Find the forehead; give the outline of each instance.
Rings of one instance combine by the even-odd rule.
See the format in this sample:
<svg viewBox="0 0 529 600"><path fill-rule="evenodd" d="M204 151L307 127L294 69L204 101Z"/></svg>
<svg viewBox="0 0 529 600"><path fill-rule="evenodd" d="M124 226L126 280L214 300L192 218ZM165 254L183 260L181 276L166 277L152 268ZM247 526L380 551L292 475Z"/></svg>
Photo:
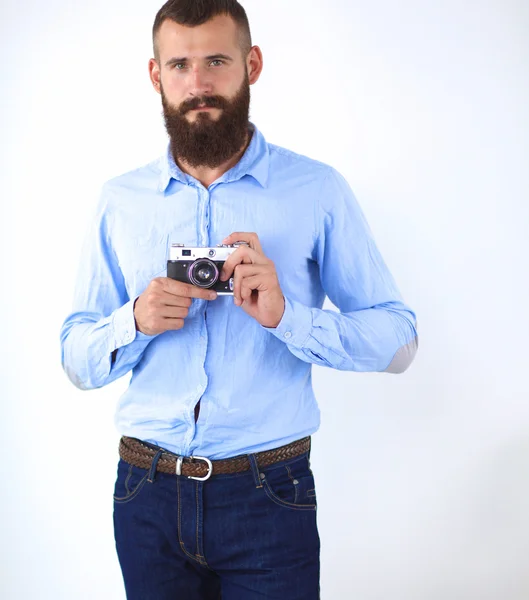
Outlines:
<svg viewBox="0 0 529 600"><path fill-rule="evenodd" d="M189 57L196 56L204 56L220 52L233 54L238 48L238 34L237 27L233 19L228 15L218 15L202 25L191 27L179 24L169 19L163 22L157 34L157 47L162 61L172 55Z"/></svg>

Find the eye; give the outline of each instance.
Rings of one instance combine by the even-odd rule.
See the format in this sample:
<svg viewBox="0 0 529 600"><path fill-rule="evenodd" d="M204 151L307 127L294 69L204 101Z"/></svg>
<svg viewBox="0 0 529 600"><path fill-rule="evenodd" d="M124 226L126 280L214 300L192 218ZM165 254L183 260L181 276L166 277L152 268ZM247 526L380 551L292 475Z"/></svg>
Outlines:
<svg viewBox="0 0 529 600"><path fill-rule="evenodd" d="M185 63L176 63L175 62L174 67L177 70L182 70L178 68L181 66L185 67L186 66Z"/></svg>
<svg viewBox="0 0 529 600"><path fill-rule="evenodd" d="M216 59L211 62L213 63L217 63L224 64L224 61L220 59Z"/></svg>

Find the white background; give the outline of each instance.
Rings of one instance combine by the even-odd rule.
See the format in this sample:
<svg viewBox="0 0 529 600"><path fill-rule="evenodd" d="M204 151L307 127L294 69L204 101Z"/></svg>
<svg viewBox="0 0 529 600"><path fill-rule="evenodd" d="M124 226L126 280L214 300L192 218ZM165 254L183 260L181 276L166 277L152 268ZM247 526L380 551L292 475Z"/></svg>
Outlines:
<svg viewBox="0 0 529 600"><path fill-rule="evenodd" d="M526 2L512 0L423 2L408 0L370 3L353 0L245 0L254 41L264 52L264 72L252 91L251 117L269 141L331 164L347 178L365 212L380 249L407 302L418 314L420 349L411 369L400 375L314 369L314 384L322 412L322 427L313 439L312 463L318 491L323 600L521 600L529 598L529 391L528 376L529 128L529 10ZM36 1L3 0L1 8L1 247L2 291L0 295L2 520L0 596L6 599L124 599L123 586L113 540L112 501L119 434L112 425L116 401L128 383L128 376L102 389L82 393L68 381L60 366L59 329L70 308L81 242L103 181L159 157L167 144L160 103L148 80L152 22L161 4L152 0Z"/></svg>

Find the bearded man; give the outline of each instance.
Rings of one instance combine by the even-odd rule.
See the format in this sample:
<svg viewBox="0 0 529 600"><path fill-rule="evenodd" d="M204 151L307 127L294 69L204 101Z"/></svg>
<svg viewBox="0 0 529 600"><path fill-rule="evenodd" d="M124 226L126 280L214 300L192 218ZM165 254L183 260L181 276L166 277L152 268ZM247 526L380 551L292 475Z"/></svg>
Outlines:
<svg viewBox="0 0 529 600"><path fill-rule="evenodd" d="M270 143L249 117L250 87L258 81L263 67L262 51L252 43L246 12L236 0L170 0L157 13L153 28L154 57L149 62L150 82L160 96L169 142L163 155L150 163L106 182L84 245L72 309L61 329L62 366L73 384L84 391L103 387L132 371L130 384L118 401L115 423L121 435L114 496L114 534L127 597L134 600L263 600L313 600L319 598L320 556L315 479L310 464L310 442L321 421L311 381L312 365L359 372L403 373L411 364L418 346L416 315L405 303L376 245L362 211L348 183L333 167ZM192 254L230 249L213 286L166 276L172 250L183 253L181 243ZM339 310L321 309L326 295ZM231 292L216 293L229 281Z"/></svg>

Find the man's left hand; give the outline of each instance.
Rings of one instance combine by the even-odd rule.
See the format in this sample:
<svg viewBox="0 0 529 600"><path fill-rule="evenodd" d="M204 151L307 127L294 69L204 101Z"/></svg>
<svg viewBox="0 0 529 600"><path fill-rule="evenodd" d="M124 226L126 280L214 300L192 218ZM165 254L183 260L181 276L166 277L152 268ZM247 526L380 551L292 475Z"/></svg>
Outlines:
<svg viewBox="0 0 529 600"><path fill-rule="evenodd" d="M247 314L256 319L262 326L273 328L277 327L283 315L285 307L285 300L278 279L274 263L264 255L257 233L234 232L222 241L223 244L232 244L239 241L247 242L249 246L241 246L231 254L225 262L219 278L224 281L233 276L234 280L234 301L237 306L241 306Z"/></svg>

